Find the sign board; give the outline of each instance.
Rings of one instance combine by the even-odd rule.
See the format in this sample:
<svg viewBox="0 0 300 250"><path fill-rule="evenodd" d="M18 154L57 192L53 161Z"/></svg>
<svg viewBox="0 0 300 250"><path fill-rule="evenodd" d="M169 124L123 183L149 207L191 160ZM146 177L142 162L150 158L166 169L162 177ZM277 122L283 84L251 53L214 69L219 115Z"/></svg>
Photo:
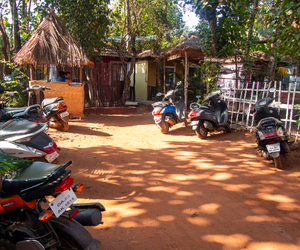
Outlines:
<svg viewBox="0 0 300 250"><path fill-rule="evenodd" d="M204 61L209 62L217 62L221 63L225 62L226 59L222 58L216 58L208 57L204 57Z"/></svg>

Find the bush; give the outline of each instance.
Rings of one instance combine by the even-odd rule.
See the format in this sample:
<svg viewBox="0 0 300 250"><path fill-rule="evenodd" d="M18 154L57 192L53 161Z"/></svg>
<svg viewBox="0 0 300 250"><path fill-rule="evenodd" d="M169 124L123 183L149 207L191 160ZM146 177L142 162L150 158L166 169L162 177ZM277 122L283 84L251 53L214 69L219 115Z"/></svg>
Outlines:
<svg viewBox="0 0 300 250"><path fill-rule="evenodd" d="M25 91L27 86L28 86L28 82L29 78L18 68L16 69L15 69L11 75L11 79L9 80L4 81L0 81L1 84L4 88L9 90L9 91L3 94L2 93L1 101L5 106L14 107L18 107L27 106L27 101L28 93Z"/></svg>

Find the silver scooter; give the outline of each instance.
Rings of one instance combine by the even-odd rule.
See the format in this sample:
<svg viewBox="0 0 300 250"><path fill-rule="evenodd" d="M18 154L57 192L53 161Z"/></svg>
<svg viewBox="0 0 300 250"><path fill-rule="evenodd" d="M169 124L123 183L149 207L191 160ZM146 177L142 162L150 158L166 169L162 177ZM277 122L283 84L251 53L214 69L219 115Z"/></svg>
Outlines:
<svg viewBox="0 0 300 250"><path fill-rule="evenodd" d="M12 120L8 120L10 121L0 123L0 152L8 155L17 156L23 158L28 158L32 159L45 160L50 163L55 163L59 155L59 150L56 144L52 139L45 131L48 125L43 123L36 123L30 122L26 120L20 120L16 121Z"/></svg>

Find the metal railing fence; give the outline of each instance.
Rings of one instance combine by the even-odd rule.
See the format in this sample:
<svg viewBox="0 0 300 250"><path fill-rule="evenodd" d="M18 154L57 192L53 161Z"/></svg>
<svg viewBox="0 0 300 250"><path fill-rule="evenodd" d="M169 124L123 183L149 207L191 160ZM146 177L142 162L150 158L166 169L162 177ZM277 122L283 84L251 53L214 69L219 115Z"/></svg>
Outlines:
<svg viewBox="0 0 300 250"><path fill-rule="evenodd" d="M298 132L300 124L297 126L297 114L300 110L300 109L294 105L300 104L300 91L297 91L297 84L299 87L299 82L290 83L287 90L283 89L283 85L281 81L271 84L267 82L261 83L240 83L239 88L223 88L228 91L223 92L222 98L227 102L229 119L233 128L240 129L246 128L251 130L255 129L254 118L254 106L257 101L265 97L269 94L273 97L276 97L275 101L270 106L277 108L281 118L289 135L293 136L297 139L300 134ZM272 93L268 93L271 87L276 87L276 92Z"/></svg>

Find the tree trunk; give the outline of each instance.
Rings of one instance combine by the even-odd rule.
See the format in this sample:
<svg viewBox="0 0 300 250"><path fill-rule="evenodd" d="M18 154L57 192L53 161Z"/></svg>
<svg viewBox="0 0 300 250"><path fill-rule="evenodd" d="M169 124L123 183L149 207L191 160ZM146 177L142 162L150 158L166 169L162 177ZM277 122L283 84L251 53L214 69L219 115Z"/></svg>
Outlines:
<svg viewBox="0 0 300 250"><path fill-rule="evenodd" d="M4 25L1 22L0 25L0 30L2 37L3 41L2 52L4 56L5 61L9 61L11 59L10 56L10 44L9 39L6 33Z"/></svg>
<svg viewBox="0 0 300 250"><path fill-rule="evenodd" d="M246 57L249 53L250 47L250 42L253 36L253 28L255 20L256 15L258 11L258 0L253 0L253 11L251 19L251 22L249 26L248 39L248 43L246 51Z"/></svg>
<svg viewBox="0 0 300 250"><path fill-rule="evenodd" d="M212 41L211 48L212 56L216 56L217 54L217 49L216 44L217 42L215 37L217 26L217 20L216 13L216 9L214 9L208 20L210 27L212 35L212 39L211 43Z"/></svg>
<svg viewBox="0 0 300 250"><path fill-rule="evenodd" d="M2 22L1 24L0 22L0 33L2 36L3 44L1 49L4 57L5 61L9 61L11 60L10 45L9 39L6 32L5 27ZM7 65L3 64L3 71L4 75L10 75L12 71L10 67ZM3 79L3 76L0 78ZM2 63L1 66L2 68Z"/></svg>
<svg viewBox="0 0 300 250"><path fill-rule="evenodd" d="M18 12L15 0L9 0L10 2L11 13L12 17L13 25L13 31L14 49L15 53L17 53L21 48L21 38L19 32L19 25Z"/></svg>

